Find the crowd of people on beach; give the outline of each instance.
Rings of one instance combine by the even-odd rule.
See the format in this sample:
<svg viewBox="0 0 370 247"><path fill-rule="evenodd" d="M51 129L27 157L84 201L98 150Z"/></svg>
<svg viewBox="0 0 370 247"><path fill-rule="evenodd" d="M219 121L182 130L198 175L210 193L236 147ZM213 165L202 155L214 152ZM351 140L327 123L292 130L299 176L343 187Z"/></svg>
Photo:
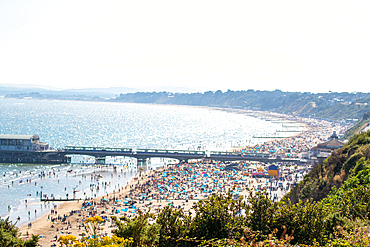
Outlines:
<svg viewBox="0 0 370 247"><path fill-rule="evenodd" d="M286 158L300 158L301 153L307 152L314 147L320 143L326 141L329 136L335 131L336 133L343 134L347 128L346 126L340 123L316 120L314 119L304 119L304 125L306 130L296 135L289 137L290 138L277 139L245 148L240 149L242 153L268 153L271 158L277 157Z"/></svg>

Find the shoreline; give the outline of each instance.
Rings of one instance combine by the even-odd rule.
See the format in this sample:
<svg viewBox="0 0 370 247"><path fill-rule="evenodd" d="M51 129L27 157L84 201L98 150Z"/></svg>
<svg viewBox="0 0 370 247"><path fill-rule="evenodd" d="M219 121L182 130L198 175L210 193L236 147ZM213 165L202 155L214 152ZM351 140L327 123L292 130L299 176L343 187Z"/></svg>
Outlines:
<svg viewBox="0 0 370 247"><path fill-rule="evenodd" d="M19 199L19 204L12 205L10 210L2 218L8 218L13 222L17 222L17 227L35 220L50 212L55 206L64 203L59 201L53 201L43 202L39 199L43 195L42 199L55 197L56 199L69 197L69 199L79 199L83 201L86 198L90 198L105 195L114 191L121 185L125 185L130 178L134 177L137 173L136 167L130 166L114 169L113 165L98 166L91 164L68 164L58 166L50 171L48 166L36 166L38 170L33 173L32 182L25 183L22 189L28 191L27 197ZM30 170L27 165L26 167L18 166L22 174ZM45 170L45 177L40 176ZM7 195L11 195L10 189ZM72 173L67 171L73 169Z"/></svg>
<svg viewBox="0 0 370 247"><path fill-rule="evenodd" d="M85 215L86 211L82 210L83 208L83 204L87 202L95 203L92 202L99 203L103 198L110 199L115 198L119 196L126 196L129 194L130 188L133 185L139 180L140 175L137 175L131 178L130 178L126 185L118 189L120 190L108 194L85 200L71 201L61 203L50 212L46 213L34 220L26 223L21 224L18 228L19 229L20 237L24 239L29 239L32 235L32 234L40 236L39 244L42 246L48 246L54 242L52 238L53 235L57 236L64 235L59 232L55 230L59 228L59 229L63 230L63 225L66 225L62 222L57 220L55 222L51 222L53 217L56 219L60 217L69 215L69 221L71 227L68 233L73 235L79 237L81 233L81 228L71 229L74 224L81 222L78 218L81 217L81 213L87 217L89 215ZM72 211L79 212L79 214L70 215ZM148 170L145 174L153 171Z"/></svg>

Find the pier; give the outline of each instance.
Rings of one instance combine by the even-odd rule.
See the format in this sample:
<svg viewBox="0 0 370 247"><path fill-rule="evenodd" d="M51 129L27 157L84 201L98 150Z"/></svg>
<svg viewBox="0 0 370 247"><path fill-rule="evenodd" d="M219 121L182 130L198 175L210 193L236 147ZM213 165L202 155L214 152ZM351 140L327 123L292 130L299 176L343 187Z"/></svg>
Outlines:
<svg viewBox="0 0 370 247"><path fill-rule="evenodd" d="M145 164L148 158L165 158L176 159L180 161L199 160L201 159L219 161L257 161L266 163L281 162L292 162L296 163L302 161L298 159L282 158L271 158L268 153L245 153L235 152L203 151L181 150L150 149L141 149L119 148L90 147L84 147L66 146L62 152L66 155L84 155L93 156L97 159L99 164L105 164L105 158L109 156L113 157L115 156L119 156L135 158L138 160L138 164Z"/></svg>
<svg viewBox="0 0 370 247"><path fill-rule="evenodd" d="M47 143L40 142L38 135L22 135L0 135L0 163L23 163L46 164L62 164L71 163L71 155L84 155L94 157L96 164L105 164L106 157L117 157L115 156L136 158L138 166L146 164L148 159L153 158L167 158L187 162L190 160L196 160L229 161L255 161L267 163L282 162L289 162L298 163L302 160L288 158L270 157L270 153L249 153L214 151L178 150L156 149L115 148L113 147L93 147L67 146L63 149L54 150L49 148Z"/></svg>
<svg viewBox="0 0 370 247"><path fill-rule="evenodd" d="M106 157L114 157L118 156L136 158L139 165L145 164L149 158L167 158L187 162L190 160L198 160L202 159L206 160L223 161L257 161L266 163L283 162L291 162L296 163L301 161L300 159L282 158L271 158L268 153L247 153L229 152L207 151L176 150L154 149L141 149L119 148L89 147L81 147L67 146L63 149L57 150L35 151L8 151L0 150L0 163L24 163L47 164L62 164L71 162L71 155L83 155L95 157L95 164L105 164Z"/></svg>

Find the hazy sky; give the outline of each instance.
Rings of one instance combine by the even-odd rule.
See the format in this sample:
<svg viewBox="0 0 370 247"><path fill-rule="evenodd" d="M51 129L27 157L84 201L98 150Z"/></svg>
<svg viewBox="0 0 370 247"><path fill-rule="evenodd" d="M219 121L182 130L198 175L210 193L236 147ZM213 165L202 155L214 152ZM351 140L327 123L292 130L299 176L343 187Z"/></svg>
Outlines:
<svg viewBox="0 0 370 247"><path fill-rule="evenodd" d="M370 1L310 0L274 1L253 0L231 1L203 0L170 1L154 0L143 1L137 0L102 1L84 0L63 1L11 0L0 0L0 84L31 84L62 88L104 87L117 86L138 88L148 86L176 86L193 88L201 90L245 90L249 89L266 90L325 92L331 91L370 92Z"/></svg>

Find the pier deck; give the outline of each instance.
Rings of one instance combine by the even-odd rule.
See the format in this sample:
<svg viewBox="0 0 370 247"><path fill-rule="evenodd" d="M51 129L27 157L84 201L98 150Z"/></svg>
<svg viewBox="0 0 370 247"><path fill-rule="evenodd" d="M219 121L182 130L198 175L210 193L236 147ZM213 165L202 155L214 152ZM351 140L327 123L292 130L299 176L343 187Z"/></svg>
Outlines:
<svg viewBox="0 0 370 247"><path fill-rule="evenodd" d="M119 156L132 157L138 159L138 161L146 160L148 158L166 158L175 159L182 161L205 159L219 161L258 161L267 163L280 162L293 162L297 163L301 161L300 159L282 158L271 158L269 153L251 153L229 152L207 151L178 150L149 149L140 149L118 148L90 147L77 147L67 146L64 150L65 154L68 155L76 154L93 156L100 159L103 159L108 156Z"/></svg>
<svg viewBox="0 0 370 247"><path fill-rule="evenodd" d="M180 161L198 160L202 159L218 161L257 161L266 163L283 162L289 162L298 163L302 161L300 159L282 158L274 158L270 157L269 153L251 153L229 152L207 151L181 150L149 149L114 148L96 147L83 147L67 146L63 149L57 150L35 151L13 151L0 150L0 163L26 163L49 164L57 164L70 163L71 159L70 155L85 155L95 157L97 164L105 164L105 160L107 156L112 157L118 156L135 158L138 160L138 164L144 164L148 158L163 158L176 159Z"/></svg>

